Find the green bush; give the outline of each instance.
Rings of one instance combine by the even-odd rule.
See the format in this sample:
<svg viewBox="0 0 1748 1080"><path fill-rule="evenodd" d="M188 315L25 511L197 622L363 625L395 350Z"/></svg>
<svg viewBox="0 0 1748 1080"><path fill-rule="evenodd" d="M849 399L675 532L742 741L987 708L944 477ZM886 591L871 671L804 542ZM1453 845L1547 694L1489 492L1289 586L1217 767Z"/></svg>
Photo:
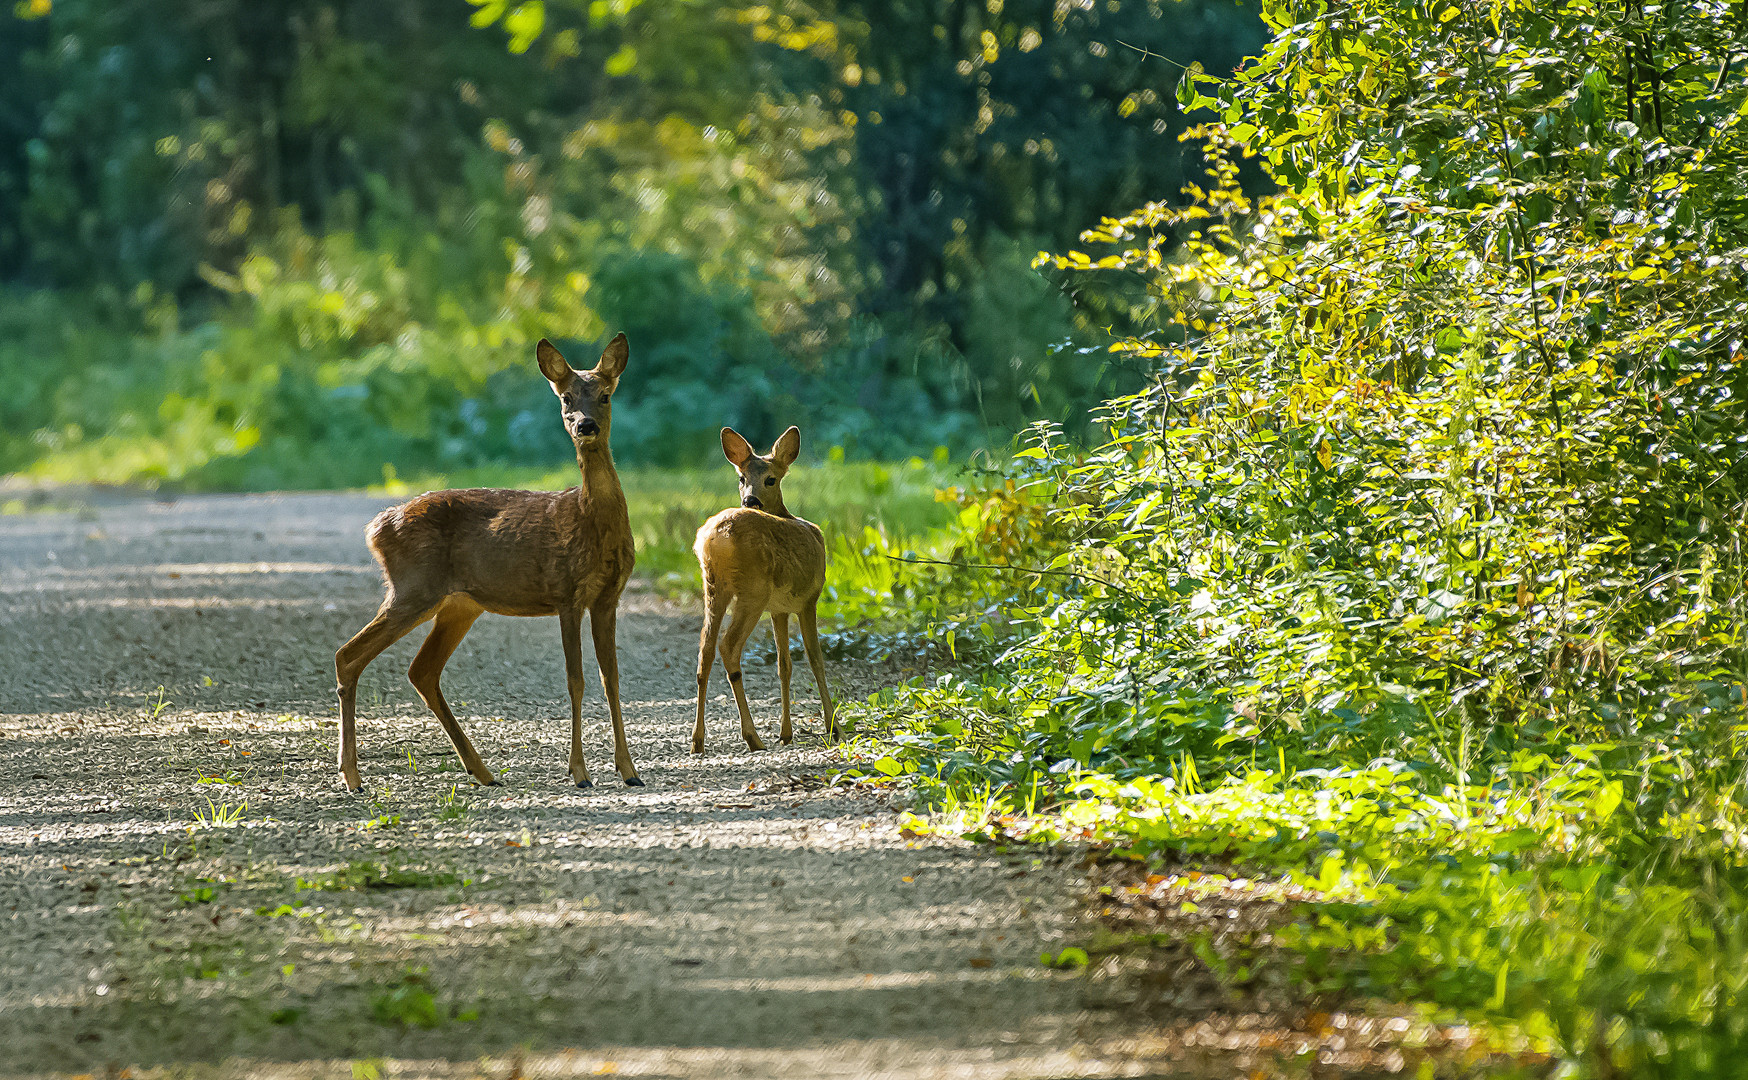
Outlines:
<svg viewBox="0 0 1748 1080"><path fill-rule="evenodd" d="M960 522L957 580L924 618L988 647L973 666L896 688L862 709L865 771L912 777L943 829L1102 840L1137 858L1233 860L1264 874L1292 874L1316 898L1297 925L1252 949L1313 993L1421 1002L1518 1035L1564 1059L1575 1075L1734 1075L1744 1043L1745 789L1748 477L1742 327L1748 325L1747 76L1732 67L1722 5L1662 9L1655 39L1633 18L1575 6L1264 5L1277 40L1231 81L1193 73L1179 101L1223 118L1197 133L1208 145L1209 178L1177 206L1153 204L1087 232L1088 250L1049 258L1059 272L1134 274L1157 299L1157 326L1114 347L1156 367L1151 388L1106 403L1103 438L1085 447L1044 426L1011 464L991 518ZM1253 199L1237 181L1253 151L1282 189ZM1005 594L990 612L954 598ZM1661 74L1643 83L1635 55Z"/></svg>

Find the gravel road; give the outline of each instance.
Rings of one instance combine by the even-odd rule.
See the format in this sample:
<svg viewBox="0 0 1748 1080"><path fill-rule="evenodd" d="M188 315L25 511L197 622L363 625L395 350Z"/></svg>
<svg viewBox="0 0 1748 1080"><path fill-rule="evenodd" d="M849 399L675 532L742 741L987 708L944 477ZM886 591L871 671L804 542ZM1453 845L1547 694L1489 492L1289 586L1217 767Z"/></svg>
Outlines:
<svg viewBox="0 0 1748 1080"><path fill-rule="evenodd" d="M475 788L404 677L422 629L379 657L360 682L362 794L342 793L336 776L332 651L372 615L382 587L362 541L363 524L388 500L352 494L122 499L78 510L0 516L0 1048L0 1075L379 1077L520 1075L1026 1077L1150 1074L1084 1006L1080 982L1039 967L1038 954L1082 936L1074 871L1021 855L905 838L884 799L807 780L830 767L807 665L797 664L797 745L747 753L718 672L708 754L689 754L698 613L645 592L629 593L620 620L620 657L631 748L648 787L576 789L565 778L567 710L556 620L484 617L446 670L445 693L502 786ZM591 662L584 745L596 774L612 775L608 729ZM747 683L767 737L775 733L775 669L749 666ZM841 701L873 688L878 673L846 663L833 667Z"/></svg>

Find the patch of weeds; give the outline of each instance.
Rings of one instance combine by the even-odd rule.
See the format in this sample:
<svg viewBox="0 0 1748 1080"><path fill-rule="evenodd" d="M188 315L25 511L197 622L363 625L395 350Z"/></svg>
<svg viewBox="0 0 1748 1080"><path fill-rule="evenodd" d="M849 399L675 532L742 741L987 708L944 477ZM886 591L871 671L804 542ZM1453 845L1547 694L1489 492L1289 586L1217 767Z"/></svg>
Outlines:
<svg viewBox="0 0 1748 1080"><path fill-rule="evenodd" d="M354 861L336 870L307 878L299 877L296 883L297 891L360 891L376 889L415 888L427 888L468 883L455 873L446 871L425 871L403 866L395 867L368 861Z"/></svg>
<svg viewBox="0 0 1748 1080"><path fill-rule="evenodd" d="M386 813L361 823L361 828L367 831L400 827L402 820L401 815L397 813Z"/></svg>
<svg viewBox="0 0 1748 1080"><path fill-rule="evenodd" d="M194 822L189 826L190 832L196 827L209 829L223 827L232 827L239 823L241 816L248 806L247 799L235 805L227 803L215 803L209 796L206 800L207 808L203 810L196 808L194 815Z"/></svg>
<svg viewBox="0 0 1748 1080"><path fill-rule="evenodd" d="M448 792L439 797L437 819L446 821L459 820L467 815L467 807L459 793L459 785L451 785Z"/></svg>
<svg viewBox="0 0 1748 1080"><path fill-rule="evenodd" d="M321 913L322 909L308 907L303 900L299 899L272 907L268 906L262 906L257 908L255 913L259 916L269 918L289 917L300 918L311 918Z"/></svg>
<svg viewBox="0 0 1748 1080"><path fill-rule="evenodd" d="M1046 967L1071 970L1083 970L1090 964L1089 953L1083 948L1071 946L1054 955L1047 950L1040 955L1040 963Z"/></svg>
<svg viewBox="0 0 1748 1080"><path fill-rule="evenodd" d="M219 979L223 977L248 977L252 972L243 965L247 958L244 948L232 942L196 942L172 947L162 946L168 951L182 955L172 957L172 969L184 977L202 981Z"/></svg>
<svg viewBox="0 0 1748 1080"><path fill-rule="evenodd" d="M223 878L209 878L201 877L195 879L185 888L178 893L178 900L184 904L191 905L210 903L216 900L233 883Z"/></svg>
<svg viewBox="0 0 1748 1080"><path fill-rule="evenodd" d="M161 684L156 687L156 700L148 698L147 705L149 713L149 719L156 721L160 716L172 703L167 697L166 687Z"/></svg>
<svg viewBox="0 0 1748 1080"><path fill-rule="evenodd" d="M408 970L397 984L371 996L371 1015L378 1024L433 1029L451 1021L467 1022L478 1019L477 1009L458 1010L440 1003L428 983L426 968Z"/></svg>
<svg viewBox="0 0 1748 1080"><path fill-rule="evenodd" d="M196 785L214 784L227 785L236 785L241 783L241 779L234 773L228 772L221 775L211 775L197 774Z"/></svg>
<svg viewBox="0 0 1748 1080"><path fill-rule="evenodd" d="M380 1058L357 1059L350 1063L352 1080L381 1080L384 1060Z"/></svg>

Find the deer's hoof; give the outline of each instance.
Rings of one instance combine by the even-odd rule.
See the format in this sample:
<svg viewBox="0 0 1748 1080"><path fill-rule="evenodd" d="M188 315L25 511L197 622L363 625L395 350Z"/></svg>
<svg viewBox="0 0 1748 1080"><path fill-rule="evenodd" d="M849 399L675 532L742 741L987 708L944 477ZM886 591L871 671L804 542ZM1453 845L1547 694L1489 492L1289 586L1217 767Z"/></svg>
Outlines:
<svg viewBox="0 0 1748 1080"><path fill-rule="evenodd" d="M624 782L627 786L636 787L646 786L644 781L636 775L624 778Z"/></svg>
<svg viewBox="0 0 1748 1080"><path fill-rule="evenodd" d="M576 783L577 788L582 789L586 789L594 786L592 779L586 779L577 780Z"/></svg>

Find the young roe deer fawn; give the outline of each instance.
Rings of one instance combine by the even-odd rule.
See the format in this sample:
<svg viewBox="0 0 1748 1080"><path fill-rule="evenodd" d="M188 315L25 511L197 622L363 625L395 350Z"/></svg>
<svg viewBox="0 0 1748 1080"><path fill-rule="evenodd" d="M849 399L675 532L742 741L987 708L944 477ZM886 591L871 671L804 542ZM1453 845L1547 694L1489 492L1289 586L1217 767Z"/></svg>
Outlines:
<svg viewBox="0 0 1748 1080"><path fill-rule="evenodd" d="M609 449L611 395L628 362L628 343L621 333L608 344L595 369L573 371L555 347L542 338L536 349L538 366L559 399L564 424L575 446L583 482L562 492L491 489L448 490L428 493L378 514L365 531L369 547L384 571L387 593L374 619L335 653L342 726L337 764L347 789L359 790L355 725L356 684L365 667L388 646L428 619L436 622L409 668L409 679L448 734L464 767L481 785L495 781L450 710L438 684L443 667L480 613L559 617L571 709L570 777L582 788L592 784L581 750L581 702L584 689L580 630L583 613L589 615L596 657L613 727L615 769L627 785L642 786L628 750L620 704L616 652L616 606L634 566L634 547L625 499Z"/></svg>
<svg viewBox="0 0 1748 1080"><path fill-rule="evenodd" d="M722 641L722 663L738 706L743 737L750 749L765 749L754 726L742 684L741 658L744 646L763 611L771 611L781 686L781 742L791 743L789 617L797 615L806 652L819 691L828 739L838 734L817 633L816 605L825 581L826 553L820 528L787 512L779 485L800 450L799 429L790 426L776 442L769 456L758 456L744 438L728 427L721 430L723 451L738 473L742 508L725 509L699 528L694 547L703 572L705 611L697 671L698 695L692 752L702 753L705 743L705 696L723 614L732 601L734 612Z"/></svg>

